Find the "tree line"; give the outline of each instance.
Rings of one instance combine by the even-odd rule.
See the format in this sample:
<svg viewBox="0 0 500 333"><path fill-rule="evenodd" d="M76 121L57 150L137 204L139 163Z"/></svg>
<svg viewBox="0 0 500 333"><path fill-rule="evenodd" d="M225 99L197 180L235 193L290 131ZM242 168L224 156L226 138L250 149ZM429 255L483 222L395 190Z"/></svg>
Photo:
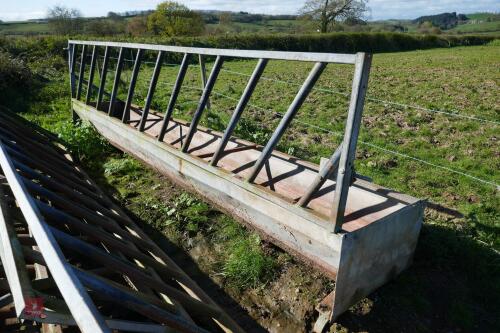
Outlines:
<svg viewBox="0 0 500 333"><path fill-rule="evenodd" d="M114 12L109 12L106 18L92 18L84 19L79 10L62 6L53 6L48 13L48 22L56 34L85 34L106 36L122 34L127 34L133 36L195 36L203 34L206 30L206 23L217 23L221 25L230 25L236 22L251 23L274 19L289 20L300 17L293 15L270 15L252 14L244 12L193 11L184 5L173 1L166 1L157 5L156 10L141 12L134 16L138 12L128 12L121 14ZM301 19L317 22L318 31L324 33L332 31L335 22L343 21L351 25L364 23L362 18L368 9L366 0L308 0L300 12Z"/></svg>

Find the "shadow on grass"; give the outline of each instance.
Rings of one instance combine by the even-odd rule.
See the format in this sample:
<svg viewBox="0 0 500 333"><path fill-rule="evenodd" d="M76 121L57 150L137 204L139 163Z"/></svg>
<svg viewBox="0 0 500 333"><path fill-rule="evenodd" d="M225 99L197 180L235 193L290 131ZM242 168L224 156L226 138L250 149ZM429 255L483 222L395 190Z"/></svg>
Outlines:
<svg viewBox="0 0 500 333"><path fill-rule="evenodd" d="M413 265L394 280L379 289L339 318L338 323L349 331L390 332L500 332L500 318L497 313L500 308L500 258L498 254L474 240L442 226L424 225L422 230Z"/></svg>
<svg viewBox="0 0 500 333"><path fill-rule="evenodd" d="M220 306L247 332L268 332L247 314L246 310L236 301L215 283L200 269L198 265L189 255L185 250L173 243L158 230L139 217L121 203L116 201L114 198L119 197L119 192L116 187L109 183L104 175L103 160L92 164L87 170L93 179L106 193L109 197L123 209L125 213L133 219L135 223L145 231L153 241L187 273L205 292L212 299Z"/></svg>

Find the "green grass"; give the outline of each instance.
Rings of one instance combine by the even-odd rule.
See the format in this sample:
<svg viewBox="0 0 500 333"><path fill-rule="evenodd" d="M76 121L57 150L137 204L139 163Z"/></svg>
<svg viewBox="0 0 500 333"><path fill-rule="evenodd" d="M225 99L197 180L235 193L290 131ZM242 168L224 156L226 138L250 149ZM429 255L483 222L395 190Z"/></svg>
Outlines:
<svg viewBox="0 0 500 333"><path fill-rule="evenodd" d="M500 307L500 268L498 261L500 218L500 203L498 190L470 179L381 151L360 142L356 165L357 171L373 178L374 182L430 201L413 266L395 280L350 309L339 321L338 330L367 331L498 331L500 324L494 310ZM189 253L196 253L198 244L207 244L196 261L200 268L238 299L244 294L272 283L279 278L285 264L279 251L269 248L258 237L198 198L170 185L166 180L134 159L93 141L94 133L85 128L74 131L67 124L69 113L67 75L60 75L42 84L35 84L26 100L21 105L18 98L5 99L4 103L20 111L29 119L62 135L75 147L80 140L83 147L96 145L99 158L87 158L90 154L76 151L94 177L120 202L140 219ZM375 55L369 85L368 97L499 121L498 93L500 44L495 42L490 45ZM498 184L500 164L497 125L462 119L368 100L366 106L360 140L447 167L463 171ZM352 66L329 66L318 85L326 89L311 93L297 119L333 131L329 133L295 122L280 143L280 149L314 162L329 155L340 141L337 133L342 132L348 103ZM298 90L298 84L306 77L311 64L294 63L287 66L272 60L263 77L289 82L261 81L250 103L264 108L248 107L237 131L237 135L264 143L280 119L273 111L284 112ZM214 94L211 99L212 109L203 119L203 124L218 129L224 128L248 78L228 71L250 74L256 63L251 61L228 61L214 90L233 99ZM191 65L184 84L195 88L182 92L174 116L189 120L193 114L201 85L198 67ZM144 66L139 78L136 99L137 104L144 103L152 68L149 64ZM153 104L154 109L165 111L171 85L158 85ZM178 66L164 66L159 82L173 83ZM124 99L131 66L127 62L119 94ZM319 294L312 292L311 307L316 303Z"/></svg>
<svg viewBox="0 0 500 333"><path fill-rule="evenodd" d="M470 33L489 32L487 33L494 32L499 32L500 30L500 21L496 21L492 22L484 22L469 24L470 23L462 24L461 24L454 28L449 30L447 30L447 32L456 33Z"/></svg>
<svg viewBox="0 0 500 333"><path fill-rule="evenodd" d="M103 173L95 163L91 168L94 175L101 178L104 173L103 183L109 183L116 191L115 198L126 205L132 212L142 220L147 222L157 230L165 234L180 247L190 248L188 244L200 234L205 234L211 246L221 247L221 251L206 269L213 273L222 275L225 279L227 286L238 290L258 286L270 280L275 273L276 263L274 258L265 255L261 247L260 238L255 234L249 232L232 219L222 214L195 196L181 191L170 191L168 200L162 197L165 190L158 181L156 175L134 159L126 155L108 155L102 166Z"/></svg>
<svg viewBox="0 0 500 333"><path fill-rule="evenodd" d="M479 13L467 14L467 17L472 20L476 20L485 21L489 19L492 20L498 20L500 17L500 15L498 14L491 13L485 12L481 12L483 13Z"/></svg>
<svg viewBox="0 0 500 333"><path fill-rule="evenodd" d="M32 22L13 22L11 23L0 23L0 35L31 35L48 34L52 33L52 32L47 22L40 23Z"/></svg>

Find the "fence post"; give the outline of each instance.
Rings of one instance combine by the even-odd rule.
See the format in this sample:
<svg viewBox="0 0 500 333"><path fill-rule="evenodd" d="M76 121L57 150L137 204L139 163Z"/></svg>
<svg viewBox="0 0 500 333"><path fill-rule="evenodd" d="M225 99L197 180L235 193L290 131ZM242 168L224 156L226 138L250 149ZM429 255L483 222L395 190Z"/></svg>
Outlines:
<svg viewBox="0 0 500 333"><path fill-rule="evenodd" d="M348 116L346 124L340 160L338 168L332 212L333 226L332 231L336 233L340 231L344 220L345 209L348 193L354 174L354 162L361 121L368 81L372 55L364 53L357 53L356 58L355 69L350 102Z"/></svg>

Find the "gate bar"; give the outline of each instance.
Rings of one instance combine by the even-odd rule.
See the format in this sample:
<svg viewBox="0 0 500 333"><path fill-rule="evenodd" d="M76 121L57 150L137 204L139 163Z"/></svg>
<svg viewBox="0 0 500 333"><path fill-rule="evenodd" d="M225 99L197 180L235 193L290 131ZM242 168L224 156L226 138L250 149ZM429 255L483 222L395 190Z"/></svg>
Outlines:
<svg viewBox="0 0 500 333"><path fill-rule="evenodd" d="M133 99L136 84L142 60L142 56L145 50L141 49L138 49L135 61L128 92L127 98L124 109L123 113L122 122L127 123L130 119L130 109Z"/></svg>
<svg viewBox="0 0 500 333"><path fill-rule="evenodd" d="M94 87L93 82L96 63L97 58L98 54L97 46L94 46L93 49L91 63L90 68L90 72L88 82L87 92L86 97L85 104L89 104L90 102L91 94Z"/></svg>
<svg viewBox="0 0 500 333"><path fill-rule="evenodd" d="M210 162L210 165L216 166L223 153L226 146L248 102L251 97L260 78L269 60L261 58L256 66L248 83L243 93L233 114L228 126L225 131L220 143L215 152Z"/></svg>
<svg viewBox="0 0 500 333"><path fill-rule="evenodd" d="M280 139L300 108L317 81L326 67L326 63L318 62L314 66L286 113L283 117L258 159L252 170L250 175L247 179L248 182L254 182L262 168L269 158L272 152L278 143Z"/></svg>
<svg viewBox="0 0 500 333"><path fill-rule="evenodd" d="M46 262L49 263L52 270L52 275L59 289L65 290L65 300L79 326L85 332L107 332L111 333L111 331L106 325L101 315L93 303L88 294L76 275L69 267L60 248L50 230L50 227L44 223L41 214L38 210L32 198L28 195L23 183L20 180L2 142L0 142L0 162L3 172L20 207L24 214L35 239L40 249Z"/></svg>
<svg viewBox="0 0 500 333"><path fill-rule="evenodd" d="M164 52L160 51L158 54L154 70L152 76L144 108L142 114L139 126L139 131L142 132L144 131L148 116L154 93L158 79L161 69Z"/></svg>
<svg viewBox="0 0 500 333"><path fill-rule="evenodd" d="M71 95L74 99L75 95L75 73L74 75L75 67L75 63L76 45L74 44L69 44L68 47L69 67L70 83Z"/></svg>
<svg viewBox="0 0 500 333"><path fill-rule="evenodd" d="M158 141L163 141L166 131L168 128L168 124L172 115L174 108L176 102L184 79L189 65L189 62L191 58L191 54L185 53L177 76L169 102L164 118L161 130L158 137Z"/></svg>
<svg viewBox="0 0 500 333"><path fill-rule="evenodd" d="M109 116L114 116L114 106L118 89L122 69L124 53L124 48L120 48L119 54L116 67L114 82L112 91L109 104L108 113Z"/></svg>
<svg viewBox="0 0 500 333"><path fill-rule="evenodd" d="M211 333L202 328L192 324L183 318L164 310L158 306L147 302L138 297L139 292L133 292L126 290L117 284L99 276L91 274L76 267L72 266L73 273L81 280L83 284L96 291L96 296L112 301L119 299L124 306L137 312L153 320L167 324L168 326L183 332L188 332Z"/></svg>
<svg viewBox="0 0 500 333"><path fill-rule="evenodd" d="M313 182L310 186L306 192L300 199L297 204L298 206L302 207L306 207L309 203L314 195L323 185L330 176L337 170L341 153L342 143L335 151L327 162L317 175Z"/></svg>
<svg viewBox="0 0 500 333"><path fill-rule="evenodd" d="M99 110L100 107L102 102L104 90L105 90L105 85L108 69L109 61L109 57L110 47L106 46L105 50L101 75L100 79L101 79L99 88L98 93L96 105L96 109Z"/></svg>
<svg viewBox="0 0 500 333"><path fill-rule="evenodd" d="M92 45L123 48L143 49L148 50L181 53L200 54L208 56L219 56L235 58L254 58L258 59L263 58L278 60L302 61L309 62L321 62L347 64L355 64L356 58L355 54L325 53L303 52L275 51L253 50L225 49L216 49L191 47L173 46L135 43L92 41L69 40L69 43L80 45Z"/></svg>
<svg viewBox="0 0 500 333"><path fill-rule="evenodd" d="M82 50L81 56L79 73L78 84L77 88L76 99L80 100L82 88L83 82L83 77L84 75L85 65L86 49L87 45L83 45Z"/></svg>
<svg viewBox="0 0 500 333"><path fill-rule="evenodd" d="M203 112L212 90L214 86L221 68L224 61L224 56L217 56L216 60L202 95L196 111L191 122L189 130L186 136L186 139L182 147L181 151L185 153L188 151L190 144L195 133Z"/></svg>
<svg viewBox="0 0 500 333"><path fill-rule="evenodd" d="M202 89L205 89L207 83L206 72L206 66L205 57L201 54L199 54L199 61L201 77ZM210 110L210 99L208 99L206 105L206 109L209 110Z"/></svg>

